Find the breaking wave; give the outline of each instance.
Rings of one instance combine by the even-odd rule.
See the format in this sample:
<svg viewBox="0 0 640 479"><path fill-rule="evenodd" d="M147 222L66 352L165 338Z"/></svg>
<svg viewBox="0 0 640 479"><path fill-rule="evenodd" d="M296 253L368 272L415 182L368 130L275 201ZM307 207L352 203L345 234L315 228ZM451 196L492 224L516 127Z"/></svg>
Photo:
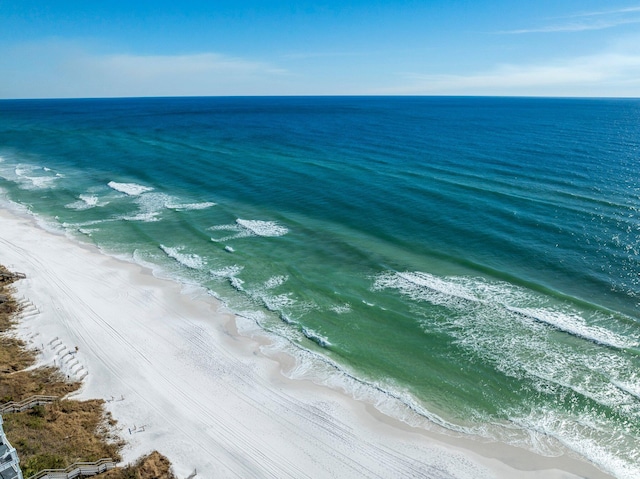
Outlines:
<svg viewBox="0 0 640 479"><path fill-rule="evenodd" d="M99 201L99 197L96 195L82 194L78 196L79 200L75 202L65 205L66 208L78 210L80 211L90 209L96 207L100 207L105 206L109 203L108 201L102 202Z"/></svg>
<svg viewBox="0 0 640 479"><path fill-rule="evenodd" d="M106 185L117 191L125 194L129 196L138 196L142 194L153 190L154 188L133 183L119 183L111 181Z"/></svg>
<svg viewBox="0 0 640 479"><path fill-rule="evenodd" d="M205 262L203 258L196 254L190 253L185 253L181 252L186 248L182 246L176 247L168 247L164 245L159 245L160 249L165 252L165 254L179 263L191 269L203 269Z"/></svg>
<svg viewBox="0 0 640 479"><path fill-rule="evenodd" d="M219 238L210 238L215 242L222 242L234 239L256 236L261 237L278 237L287 234L289 229L275 222L271 221L249 220L237 219L235 224L211 226L208 230L217 231L236 232L233 234Z"/></svg>

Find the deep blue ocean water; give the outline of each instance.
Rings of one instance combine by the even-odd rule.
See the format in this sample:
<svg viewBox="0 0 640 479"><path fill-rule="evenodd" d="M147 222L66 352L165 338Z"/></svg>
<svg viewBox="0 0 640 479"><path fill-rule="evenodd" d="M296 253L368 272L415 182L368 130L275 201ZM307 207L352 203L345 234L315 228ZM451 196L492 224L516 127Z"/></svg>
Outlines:
<svg viewBox="0 0 640 479"><path fill-rule="evenodd" d="M3 200L21 204L51 226L114 255L152 266L157 273L185 283L201 285L236 311L318 366L321 380L378 403L382 409L417 425L423 417L449 429L514 443L556 455L560 443L622 478L640 476L640 100L497 98L292 97L288 98L192 98L0 101L0 187Z"/></svg>

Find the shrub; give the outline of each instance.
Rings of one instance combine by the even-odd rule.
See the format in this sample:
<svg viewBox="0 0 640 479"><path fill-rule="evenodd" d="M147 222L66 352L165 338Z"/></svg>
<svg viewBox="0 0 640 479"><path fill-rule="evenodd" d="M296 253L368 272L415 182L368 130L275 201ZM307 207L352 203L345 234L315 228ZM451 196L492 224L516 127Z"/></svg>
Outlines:
<svg viewBox="0 0 640 479"><path fill-rule="evenodd" d="M47 469L54 469L65 468L66 465L63 457L51 454L39 454L28 459L22 466L24 476L27 477L37 473L42 470Z"/></svg>

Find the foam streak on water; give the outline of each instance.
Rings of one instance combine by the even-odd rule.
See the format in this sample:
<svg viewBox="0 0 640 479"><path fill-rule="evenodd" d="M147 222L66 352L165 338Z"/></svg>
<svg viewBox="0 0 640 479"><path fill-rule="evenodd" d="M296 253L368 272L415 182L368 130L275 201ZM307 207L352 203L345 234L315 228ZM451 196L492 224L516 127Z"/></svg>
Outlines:
<svg viewBox="0 0 640 479"><path fill-rule="evenodd" d="M218 225L208 228L213 231L218 231L235 232L237 233L219 238L211 238L215 242L222 242L240 238L244 238L253 236L264 237L276 237L285 235L288 231L287 228L275 222L269 221L237 219L235 224L223 225Z"/></svg>
<svg viewBox="0 0 640 479"><path fill-rule="evenodd" d="M475 303L498 309L504 309L509 312L550 326L560 331L599 344L619 348L630 348L639 346L637 341L600 327L587 325L584 319L574 312L567 313L560 311L542 308L523 308L514 306L504 302L508 294L512 294L513 288L506 284L502 285L498 283L488 287L484 281L464 278L451 278L441 279L429 274L420 272L407 273L387 273L378 276L373 286L374 291L386 288L395 288L413 299L427 301L440 305L465 307L464 302ZM486 292L494 289L496 297L488 298L473 294L479 288ZM519 296L526 297L526 293L523 289ZM468 281L468 286L463 285Z"/></svg>
<svg viewBox="0 0 640 479"><path fill-rule="evenodd" d="M174 259L179 263L189 268L194 269L202 269L205 264L204 260L196 254L190 253L183 253L184 247L168 247L160 244L160 248L170 257Z"/></svg>
<svg viewBox="0 0 640 479"><path fill-rule="evenodd" d="M145 186L133 183L121 183L110 181L108 184L109 187L115 190L130 196L137 196L143 193L154 190L152 187Z"/></svg>
<svg viewBox="0 0 640 479"><path fill-rule="evenodd" d="M202 202L200 203L174 204L170 203L166 205L167 208L176 210L177 211L201 210L209 208L217 204L213 202Z"/></svg>

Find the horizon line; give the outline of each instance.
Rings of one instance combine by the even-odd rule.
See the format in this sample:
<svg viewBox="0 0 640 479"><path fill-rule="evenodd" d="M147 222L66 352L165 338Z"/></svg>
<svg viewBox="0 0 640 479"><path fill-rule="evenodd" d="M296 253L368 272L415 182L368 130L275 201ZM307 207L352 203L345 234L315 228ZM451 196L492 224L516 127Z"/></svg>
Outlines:
<svg viewBox="0 0 640 479"><path fill-rule="evenodd" d="M455 94L302 94L262 95L240 94L238 95L174 95L140 96L135 95L127 96L65 97L30 97L8 98L0 98L0 101L19 101L50 100L54 101L59 100L103 100L146 99L177 99L200 98L507 98L540 99L616 99L639 100L640 96L578 96L556 95L491 95Z"/></svg>

